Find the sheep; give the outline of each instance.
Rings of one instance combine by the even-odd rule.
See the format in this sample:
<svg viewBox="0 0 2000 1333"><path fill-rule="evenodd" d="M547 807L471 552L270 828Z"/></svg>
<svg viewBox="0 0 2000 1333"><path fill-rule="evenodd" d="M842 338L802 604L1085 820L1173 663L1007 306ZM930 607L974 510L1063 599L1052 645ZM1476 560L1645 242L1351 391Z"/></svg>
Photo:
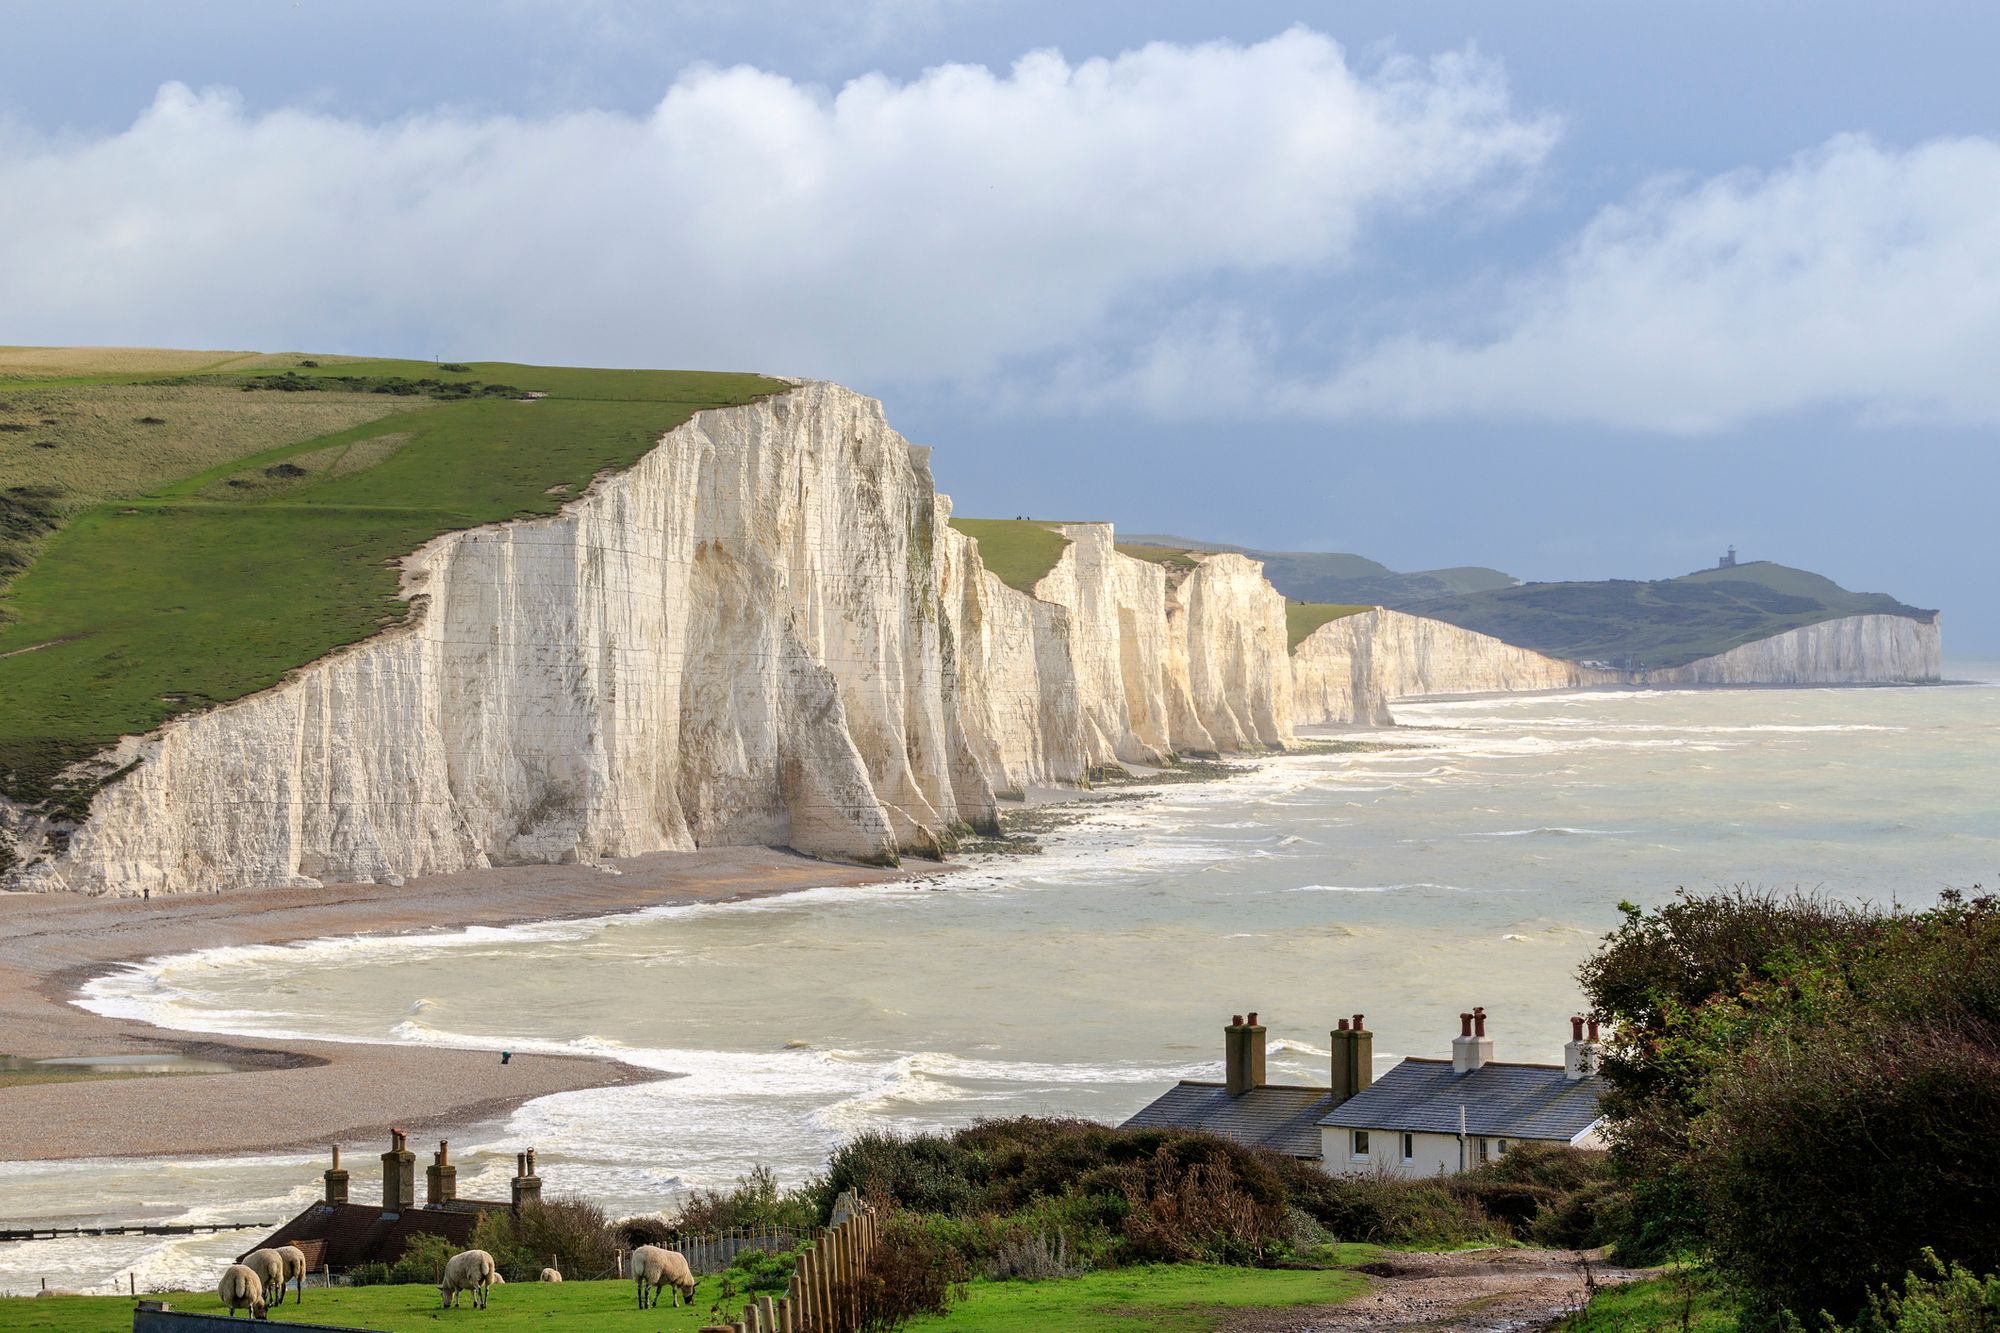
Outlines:
<svg viewBox="0 0 2000 1333"><path fill-rule="evenodd" d="M266 1320L268 1316L263 1293L263 1282L257 1270L245 1264L239 1263L230 1266L224 1273L217 1286L217 1295L228 1315L233 1318L238 1308L247 1308L254 1320Z"/></svg>
<svg viewBox="0 0 2000 1333"><path fill-rule="evenodd" d="M559 1283L563 1281L562 1275L556 1268L546 1267L541 1270L540 1281L547 1283Z"/></svg>
<svg viewBox="0 0 2000 1333"><path fill-rule="evenodd" d="M444 1308L456 1308L456 1297L462 1291L472 1291L475 1308L486 1309L488 1290L498 1279L495 1261L485 1250L473 1249L458 1253L447 1262L439 1289Z"/></svg>
<svg viewBox="0 0 2000 1333"><path fill-rule="evenodd" d="M684 1301L692 1307L696 1282L685 1257L678 1252L652 1245L641 1245L632 1251L632 1271L635 1278L640 1309L649 1308L648 1291L650 1287L650 1306L656 1306L659 1288L670 1285L674 1291L673 1305L677 1307Z"/></svg>
<svg viewBox="0 0 2000 1333"><path fill-rule="evenodd" d="M276 1292L277 1296L275 1303L282 1304L287 1275L286 1260L280 1250L272 1248L260 1248L241 1258L239 1262L256 1273L265 1293ZM301 1252L301 1268L303 1265L303 1256Z"/></svg>
<svg viewBox="0 0 2000 1333"><path fill-rule="evenodd" d="M276 1248L276 1253L284 1260L284 1275L280 1284L278 1304L283 1304L285 1295L284 1284L294 1279L297 1283L295 1303L302 1304L304 1279L307 1271L306 1255L298 1246L287 1244Z"/></svg>

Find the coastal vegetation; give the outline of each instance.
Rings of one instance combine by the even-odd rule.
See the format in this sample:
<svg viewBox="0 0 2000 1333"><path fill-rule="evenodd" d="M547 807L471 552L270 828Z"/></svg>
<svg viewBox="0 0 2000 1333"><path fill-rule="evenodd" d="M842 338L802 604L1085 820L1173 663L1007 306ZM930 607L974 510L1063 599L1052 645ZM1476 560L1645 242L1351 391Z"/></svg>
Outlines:
<svg viewBox="0 0 2000 1333"><path fill-rule="evenodd" d="M198 363L133 353L99 356L0 358L0 427L0 467L0 579L13 572L0 603L0 796L77 815L88 804L93 782L59 778L66 766L173 717L265 689L294 669L401 620L409 608L398 596L398 559L440 534L514 517L551 513L603 471L628 467L666 431L703 409L749 402L782 386L754 375L226 355Z"/></svg>
<svg viewBox="0 0 2000 1333"><path fill-rule="evenodd" d="M1852 593L1820 575L1761 560L1653 582L1631 581L1534 583L1424 600L1413 608L1424 615L1560 658L1660 669L1678 666L1790 630L1851 615L1880 614L1928 620L1935 612L1909 606L1883 593Z"/></svg>
<svg viewBox="0 0 2000 1333"><path fill-rule="evenodd" d="M1070 544L1069 540L1046 524L1020 519L988 519L952 518L951 527L978 542L980 556L985 568L1015 590L1032 594L1034 588L1054 567Z"/></svg>
<svg viewBox="0 0 2000 1333"><path fill-rule="evenodd" d="M1332 621L1376 609L1369 604L1335 604L1288 601L1286 607L1288 642L1288 649L1296 649L1301 642L1319 628Z"/></svg>
<svg viewBox="0 0 2000 1333"><path fill-rule="evenodd" d="M1624 922L1581 974L1596 1012L1615 1026L1605 1060L1616 1181L1630 1195L1618 1249L1624 1259L1679 1256L1697 1261L1721 1284L1746 1327L1776 1330L1792 1320L1883 1326L1894 1299L1978 1308L1961 1283L2000 1271L2000 1177L1990 1167L1991 1147L2000 1131L2000 899L1949 892L1930 910L1878 909L1815 898L1739 892L1680 897L1653 912L1627 906ZM1915 1276L1917 1295L1891 1299ZM1952 1290L1928 1292L1933 1278Z"/></svg>

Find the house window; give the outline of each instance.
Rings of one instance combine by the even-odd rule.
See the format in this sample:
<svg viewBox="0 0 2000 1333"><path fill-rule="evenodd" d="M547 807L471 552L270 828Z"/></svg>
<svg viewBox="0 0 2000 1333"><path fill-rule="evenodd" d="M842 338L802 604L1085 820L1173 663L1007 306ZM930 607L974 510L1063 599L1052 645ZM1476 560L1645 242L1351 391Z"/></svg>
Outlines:
<svg viewBox="0 0 2000 1333"><path fill-rule="evenodd" d="M1478 1138L1477 1146L1478 1152L1478 1160L1483 1163L1489 1161L1489 1140L1483 1136Z"/></svg>
<svg viewBox="0 0 2000 1333"><path fill-rule="evenodd" d="M1508 1151L1508 1141L1505 1137L1498 1140L1497 1149L1497 1155L1505 1155Z"/></svg>
<svg viewBox="0 0 2000 1333"><path fill-rule="evenodd" d="M1406 1132L1401 1135L1401 1150L1402 1160L1406 1163L1413 1162L1415 1158L1414 1147L1414 1137L1413 1133Z"/></svg>
<svg viewBox="0 0 2000 1333"><path fill-rule="evenodd" d="M1369 1131L1363 1130L1354 1130L1352 1136L1352 1154L1355 1159L1367 1158L1370 1150Z"/></svg>

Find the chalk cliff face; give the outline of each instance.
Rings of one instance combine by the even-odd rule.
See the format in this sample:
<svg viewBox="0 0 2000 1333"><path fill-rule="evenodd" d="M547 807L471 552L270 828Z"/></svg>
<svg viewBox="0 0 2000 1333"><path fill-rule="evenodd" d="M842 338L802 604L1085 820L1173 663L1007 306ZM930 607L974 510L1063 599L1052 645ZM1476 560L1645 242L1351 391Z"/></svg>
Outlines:
<svg viewBox="0 0 2000 1333"><path fill-rule="evenodd" d="M1440 621L1380 608L1324 623L1301 641L1292 655L1294 701L1299 723L1389 725L1391 700L1443 695L1553 690L1620 682L1617 673L1591 670Z"/></svg>
<svg viewBox="0 0 2000 1333"><path fill-rule="evenodd" d="M412 622L308 668L277 688L124 743L115 759L140 766L104 791L61 855L27 867L27 883L117 893L391 877L508 862L583 859L720 843L774 843L838 858L873 860L938 849L960 822L992 818L992 792L962 720L933 567L940 533L927 458L887 427L877 403L829 385L811 384L751 407L699 414L628 471L603 481L557 516L446 535L408 561L407 591L422 602Z"/></svg>
<svg viewBox="0 0 2000 1333"><path fill-rule="evenodd" d="M928 454L890 430L876 401L812 382L755 405L697 415L628 471L600 481L557 515L445 535L405 561L408 622L301 670L276 688L121 742L101 763L129 771L101 791L83 825L61 829L0 802L0 826L17 858L3 886L120 894L399 878L504 863L586 860L721 844L778 844L830 858L871 861L940 853L963 828L991 828L999 795L1086 781L1095 766L1288 746L1295 722L1388 722L1388 700L1438 694L1565 688L1620 680L1436 621L1380 610L1326 624L1288 654L1284 601L1246 556L1214 553L1172 568L1117 553L1109 524L1063 525L1068 549L1028 594L985 569L977 543L949 526L950 502L933 488ZM1938 626L1872 615L1798 630L1644 682L1674 685L1936 679Z"/></svg>
<svg viewBox="0 0 2000 1333"><path fill-rule="evenodd" d="M1661 686L1710 685L1805 685L1936 682L1941 674L1941 635L1938 617L1923 621L1896 615L1859 615L1826 621L1753 642L1675 669L1635 673L1633 683Z"/></svg>

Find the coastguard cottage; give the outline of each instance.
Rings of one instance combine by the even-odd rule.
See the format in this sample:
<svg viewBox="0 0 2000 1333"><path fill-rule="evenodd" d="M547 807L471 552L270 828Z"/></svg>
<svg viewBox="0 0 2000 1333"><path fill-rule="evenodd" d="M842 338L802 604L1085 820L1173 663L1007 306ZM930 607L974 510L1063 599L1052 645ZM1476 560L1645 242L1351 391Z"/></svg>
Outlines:
<svg viewBox="0 0 2000 1333"><path fill-rule="evenodd" d="M1331 1034L1331 1079L1328 1087L1267 1084L1265 1030L1256 1013L1233 1017L1225 1032L1224 1081L1184 1080L1125 1122L1126 1126L1204 1130L1243 1144L1317 1162L1328 1173L1419 1176L1461 1172L1497 1158L1522 1142L1557 1143L1586 1148L1602 1148L1597 1023L1574 1017L1562 1066L1495 1061L1483 1006L1460 1015L1461 1032L1453 1042L1451 1060L1407 1057L1377 1080L1373 1076L1373 1037L1361 1014L1340 1021Z"/></svg>
<svg viewBox="0 0 2000 1333"><path fill-rule="evenodd" d="M383 1198L380 1206L349 1202L349 1173L341 1167L339 1146L333 1147L331 1167L323 1173L325 1195L248 1252L291 1244L304 1251L309 1271L344 1272L359 1265L395 1263L411 1240L421 1235L440 1235L462 1250L466 1247L481 1215L498 1212L514 1212L540 1201L541 1185L532 1148L518 1154L509 1201L460 1199L456 1190L456 1166L450 1161L448 1141L441 1141L426 1172L425 1202L420 1206L415 1201L415 1155L407 1147L406 1132L392 1128L390 1150L382 1154Z"/></svg>

